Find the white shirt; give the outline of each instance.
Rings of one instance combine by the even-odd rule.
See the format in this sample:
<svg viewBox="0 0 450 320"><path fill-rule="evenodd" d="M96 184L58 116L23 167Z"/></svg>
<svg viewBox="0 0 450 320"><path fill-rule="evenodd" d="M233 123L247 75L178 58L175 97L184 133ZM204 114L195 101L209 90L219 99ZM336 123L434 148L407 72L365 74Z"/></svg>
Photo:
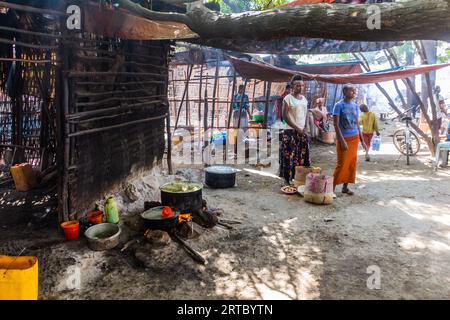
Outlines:
<svg viewBox="0 0 450 320"><path fill-rule="evenodd" d="M296 123L299 128L303 130L306 124L306 118L308 109L307 108L308 102L306 98L301 94L300 99L295 98L291 93L284 98L284 102L286 107L286 111L290 116L291 119ZM287 123L286 125L286 129L293 129Z"/></svg>

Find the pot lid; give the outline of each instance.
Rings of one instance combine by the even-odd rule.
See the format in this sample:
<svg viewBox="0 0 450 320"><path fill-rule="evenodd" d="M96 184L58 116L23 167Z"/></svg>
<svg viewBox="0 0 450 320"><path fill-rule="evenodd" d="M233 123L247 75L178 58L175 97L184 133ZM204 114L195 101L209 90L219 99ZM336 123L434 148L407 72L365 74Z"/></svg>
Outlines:
<svg viewBox="0 0 450 320"><path fill-rule="evenodd" d="M150 209L146 211L141 214L141 217L146 220L169 220L178 217L179 214L180 213L172 209L174 213L174 216L170 217L164 217L162 216L162 212L163 208L166 208L163 206L159 206L161 207L155 207Z"/></svg>
<svg viewBox="0 0 450 320"><path fill-rule="evenodd" d="M236 173L237 171L237 170L231 167L223 166L212 166L205 169L205 171L209 173L222 174L229 174Z"/></svg>

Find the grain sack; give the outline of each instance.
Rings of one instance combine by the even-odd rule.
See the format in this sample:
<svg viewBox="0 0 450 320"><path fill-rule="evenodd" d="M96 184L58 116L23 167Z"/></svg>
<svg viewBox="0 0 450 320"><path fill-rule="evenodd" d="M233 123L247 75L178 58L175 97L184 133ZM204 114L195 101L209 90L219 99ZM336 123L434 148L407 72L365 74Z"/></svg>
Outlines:
<svg viewBox="0 0 450 320"><path fill-rule="evenodd" d="M308 202L318 204L331 204L333 201L333 177L325 174L309 173L306 178L304 197L305 201Z"/></svg>
<svg viewBox="0 0 450 320"><path fill-rule="evenodd" d="M319 167L311 167L297 166L296 168L295 179L295 183L299 185L297 186L304 185L305 185L306 177L309 173L321 173L321 168Z"/></svg>

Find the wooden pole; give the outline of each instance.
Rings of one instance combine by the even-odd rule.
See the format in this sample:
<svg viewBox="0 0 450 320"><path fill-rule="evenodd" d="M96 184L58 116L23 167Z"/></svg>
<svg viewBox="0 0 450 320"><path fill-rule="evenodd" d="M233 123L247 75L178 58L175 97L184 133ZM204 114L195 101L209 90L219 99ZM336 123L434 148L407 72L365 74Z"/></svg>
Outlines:
<svg viewBox="0 0 450 320"><path fill-rule="evenodd" d="M173 107L172 114L175 115L176 113L176 88L174 78L174 70L171 70L172 76L172 82L173 96L174 98L173 103Z"/></svg>
<svg viewBox="0 0 450 320"><path fill-rule="evenodd" d="M231 120L233 109L233 103L235 92L237 78L236 75L236 71L234 70L233 78L232 91L231 102L229 105L228 115L228 119L227 128L229 129L231 125Z"/></svg>
<svg viewBox="0 0 450 320"><path fill-rule="evenodd" d="M207 86L206 84L204 96L205 94L204 103L204 109L203 124L204 128L203 139L203 146L202 150L208 145L209 141L207 140L208 122L208 101L207 97L208 95L207 90ZM202 160L203 158L203 151L202 153Z"/></svg>
<svg viewBox="0 0 450 320"><path fill-rule="evenodd" d="M334 107L334 106L336 103L337 96L338 84L335 84L335 88L333 102L333 109Z"/></svg>
<svg viewBox="0 0 450 320"><path fill-rule="evenodd" d="M45 50L55 50L59 48L57 46L39 45L28 44L28 43L10 40L8 39L0 38L0 43L3 43L18 46L30 48Z"/></svg>
<svg viewBox="0 0 450 320"><path fill-rule="evenodd" d="M199 142L201 139L201 114L202 96L203 77L204 63L201 64L200 75L199 91L198 96L198 119L199 137Z"/></svg>
<svg viewBox="0 0 450 320"><path fill-rule="evenodd" d="M151 121L159 120L164 118L168 116L165 113L164 115L153 117L137 120L132 121L115 125L92 129L80 131L74 133L70 133L68 136L71 138L80 136L93 133L96 133L108 130L115 129L131 125L143 123Z"/></svg>
<svg viewBox="0 0 450 320"><path fill-rule="evenodd" d="M270 102L271 88L272 83L270 82L269 81L267 85L266 96L266 100L264 116L263 128L267 128L268 118L268 114Z"/></svg>
<svg viewBox="0 0 450 320"><path fill-rule="evenodd" d="M173 174L172 161L172 139L171 135L170 118L170 114L168 113L166 117L167 134L168 144L168 148L167 159L169 174L171 175Z"/></svg>
<svg viewBox="0 0 450 320"><path fill-rule="evenodd" d="M191 65L188 73L189 73L186 81L185 88L183 93L182 100L179 106L178 111L178 112L175 125L175 130L177 129L180 115L182 107L184 100L185 99L189 84L189 79L190 79L193 68L193 65ZM187 118L187 115L186 116Z"/></svg>
<svg viewBox="0 0 450 320"><path fill-rule="evenodd" d="M70 134L69 130L68 122L63 119L62 124L63 128L62 132L63 136L63 149L62 188L62 215L63 221L69 221L69 180L68 173L70 161L70 139L68 135ZM69 58L67 50L63 48L63 74L62 78L63 82L63 92L62 97L63 111L63 115L69 114L69 80L67 76L69 65Z"/></svg>
<svg viewBox="0 0 450 320"><path fill-rule="evenodd" d="M216 66L214 82L213 91L212 113L211 118L211 128L214 128L215 108L216 106L217 92L218 83L219 69L219 63L220 61L218 56L216 63Z"/></svg>
<svg viewBox="0 0 450 320"><path fill-rule="evenodd" d="M257 82L255 78L254 82L254 86L253 90L252 101L256 100L255 99L256 89L256 84ZM253 102L251 111L252 115L254 111L254 105L255 105Z"/></svg>
<svg viewBox="0 0 450 320"><path fill-rule="evenodd" d="M16 4L11 3L3 1L0 1L0 7L2 7L23 11L34 13L42 14L46 14L60 16L66 16L67 14L63 12L54 10L37 8L35 7Z"/></svg>
<svg viewBox="0 0 450 320"><path fill-rule="evenodd" d="M180 106L178 107L178 111L177 118L175 121L175 130L177 130L178 126L178 122L180 119L181 109L183 106L184 99L186 96L186 91L188 90L189 84L189 80L191 77L192 69L192 65L191 68L189 70L189 74L186 80L186 84L184 87L183 97L181 99ZM186 116L187 118L187 115Z"/></svg>
<svg viewBox="0 0 450 320"><path fill-rule="evenodd" d="M189 85L188 85L190 81L190 77L189 78L186 82L187 86L186 87L186 99L185 103L186 107L186 113L185 122L186 126L190 125L190 118L189 101ZM189 71L189 67L188 65L186 75L190 74ZM193 68L193 65L190 65L191 68Z"/></svg>
<svg viewBox="0 0 450 320"><path fill-rule="evenodd" d="M41 37L48 37L57 39L61 38L61 36L47 33L35 32L22 29L15 28L3 26L0 26L0 30L3 30L11 32L25 34L29 35L33 35Z"/></svg>

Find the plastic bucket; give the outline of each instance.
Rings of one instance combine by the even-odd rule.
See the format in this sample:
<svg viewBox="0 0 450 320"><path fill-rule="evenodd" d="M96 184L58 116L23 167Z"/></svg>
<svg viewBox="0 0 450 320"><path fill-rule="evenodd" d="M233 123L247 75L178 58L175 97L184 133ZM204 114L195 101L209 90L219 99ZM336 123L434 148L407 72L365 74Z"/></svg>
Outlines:
<svg viewBox="0 0 450 320"><path fill-rule="evenodd" d="M78 239L79 235L79 222L77 221L68 221L63 223L62 222L61 226L64 232L65 236L67 240L74 240Z"/></svg>
<svg viewBox="0 0 450 320"><path fill-rule="evenodd" d="M90 212L87 216L88 221L94 224L98 224L103 223L103 211L92 211L94 212Z"/></svg>
<svg viewBox="0 0 450 320"><path fill-rule="evenodd" d="M26 256L21 257L5 256L0 256L0 300L38 300L38 261L36 257Z"/></svg>

